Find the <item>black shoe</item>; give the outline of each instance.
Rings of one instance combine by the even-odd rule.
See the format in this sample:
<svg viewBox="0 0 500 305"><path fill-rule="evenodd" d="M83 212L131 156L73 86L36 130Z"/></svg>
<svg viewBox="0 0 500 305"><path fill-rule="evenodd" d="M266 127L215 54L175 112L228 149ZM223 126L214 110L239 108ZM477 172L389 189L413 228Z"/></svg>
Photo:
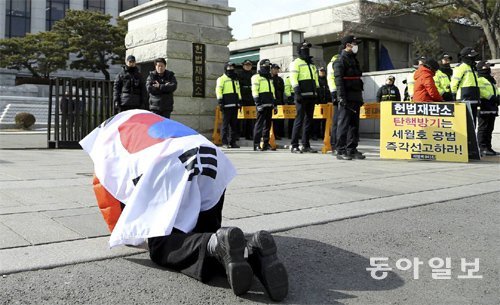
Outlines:
<svg viewBox="0 0 500 305"><path fill-rule="evenodd" d="M247 292L251 286L253 278L253 273L251 268L247 261L244 258L244 253L246 242L243 232L238 227L228 227L219 229L215 234L217 238L217 244L214 255L220 263L224 266L227 275L228 281L235 295L241 295Z"/></svg>
<svg viewBox="0 0 500 305"><path fill-rule="evenodd" d="M264 144L262 150L265 151L270 150L274 151L277 149L273 148L272 147L270 144Z"/></svg>
<svg viewBox="0 0 500 305"><path fill-rule="evenodd" d="M254 144L254 149L252 150L257 151L263 151L263 150L260 145L261 144Z"/></svg>
<svg viewBox="0 0 500 305"><path fill-rule="evenodd" d="M357 151L354 153L349 155L354 159L361 160L362 160L366 158L366 156L364 156L361 152Z"/></svg>
<svg viewBox="0 0 500 305"><path fill-rule="evenodd" d="M240 146L238 144L234 143L235 144L230 144L230 148L240 148Z"/></svg>
<svg viewBox="0 0 500 305"><path fill-rule="evenodd" d="M304 153L317 153L317 150L315 150L310 147L305 147L303 146L299 149Z"/></svg>
<svg viewBox="0 0 500 305"><path fill-rule="evenodd" d="M482 150L481 153L481 155L486 156L495 156L496 154L496 152L489 150Z"/></svg>
<svg viewBox="0 0 500 305"><path fill-rule="evenodd" d="M491 148L486 149L491 153L495 154L493 155L498 155L499 153L495 151Z"/></svg>
<svg viewBox="0 0 500 305"><path fill-rule="evenodd" d="M344 153L345 154L339 154L339 153L335 156L337 156L337 159L342 160L352 160L352 156L349 155Z"/></svg>
<svg viewBox="0 0 500 305"><path fill-rule="evenodd" d="M231 147L231 146L227 144L223 144L222 147L226 149L232 148Z"/></svg>
<svg viewBox="0 0 500 305"><path fill-rule="evenodd" d="M291 153L302 153L302 151L297 147L292 147L291 149Z"/></svg>
<svg viewBox="0 0 500 305"><path fill-rule="evenodd" d="M282 262L277 258L277 247L271 234L266 231L257 231L248 242L247 246L252 254L247 258L254 273L261 282L270 298L274 301L281 301L287 296L288 290L288 277L286 269Z"/></svg>

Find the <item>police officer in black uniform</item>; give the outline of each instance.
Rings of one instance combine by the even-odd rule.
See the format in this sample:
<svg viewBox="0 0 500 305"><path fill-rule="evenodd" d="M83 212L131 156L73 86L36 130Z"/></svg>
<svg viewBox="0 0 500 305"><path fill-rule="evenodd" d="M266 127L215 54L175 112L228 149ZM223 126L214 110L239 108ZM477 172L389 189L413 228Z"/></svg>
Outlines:
<svg viewBox="0 0 500 305"><path fill-rule="evenodd" d="M141 74L136 66L136 60L133 55L129 55L126 59L126 64L121 71L116 77L114 84L114 95L113 102L114 100L115 111L120 112L133 109L146 109L146 88Z"/></svg>
<svg viewBox="0 0 500 305"><path fill-rule="evenodd" d="M359 122L360 108L363 104L363 99L362 95L363 89L363 81L361 80L362 72L358 61L356 57L358 50L358 44L362 42L354 36L350 35L343 38L341 42L343 49L340 55L334 63L334 69L335 83L337 88L338 110L339 111L336 147L337 153L337 159L343 160L364 159L365 157L362 153L357 150L359 135Z"/></svg>
<svg viewBox="0 0 500 305"><path fill-rule="evenodd" d="M245 60L242 65L243 69L238 73L238 80L240 85L240 89L242 98L242 106L255 106L254 102L251 89L252 84L251 82L251 78L254 74L252 69L253 65L250 60ZM241 125L241 136L243 136L248 140L253 140L253 132L255 120L251 119L243 119Z"/></svg>

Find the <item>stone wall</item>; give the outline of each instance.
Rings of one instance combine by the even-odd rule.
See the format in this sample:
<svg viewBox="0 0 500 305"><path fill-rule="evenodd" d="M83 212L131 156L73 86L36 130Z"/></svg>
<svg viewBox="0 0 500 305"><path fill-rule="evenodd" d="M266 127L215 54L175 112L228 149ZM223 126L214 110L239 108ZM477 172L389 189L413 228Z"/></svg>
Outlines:
<svg viewBox="0 0 500 305"><path fill-rule="evenodd" d="M217 104L215 97L215 81L223 72L224 63L229 60L229 50L227 46L231 39L231 33L228 24L228 17L234 9L227 7L227 1L219 0L215 1L167 0L156 0L144 4L122 13L121 16L128 20L128 32L126 39L127 55L134 54L138 63L145 63L153 61L156 57L164 57L167 61L167 69L175 73L178 83L178 88L174 94L174 110L171 117L195 129L204 134L210 134L213 128L215 108ZM192 79L193 75L192 58L192 43L206 44L206 56L205 69L206 83L205 87L206 97L202 98L192 97Z"/></svg>

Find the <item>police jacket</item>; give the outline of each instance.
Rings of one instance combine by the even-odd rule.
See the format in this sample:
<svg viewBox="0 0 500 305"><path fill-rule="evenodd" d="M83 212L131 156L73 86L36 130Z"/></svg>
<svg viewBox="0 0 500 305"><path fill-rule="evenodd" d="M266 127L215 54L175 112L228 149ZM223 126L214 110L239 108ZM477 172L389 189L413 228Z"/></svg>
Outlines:
<svg viewBox="0 0 500 305"><path fill-rule="evenodd" d="M291 62L289 67L290 75L290 82L293 89L296 94L298 93L304 98L316 98L317 93L317 88L319 87L317 70L315 66L309 58L307 61L301 58L298 58Z"/></svg>
<svg viewBox="0 0 500 305"><path fill-rule="evenodd" d="M495 83L492 82L485 77L480 76L478 79L479 88L480 92L480 109L479 113L482 115L488 114L498 116L498 105L499 101L498 90L495 86Z"/></svg>
<svg viewBox="0 0 500 305"><path fill-rule="evenodd" d="M327 66L327 78L328 86L331 92L335 92L336 90L335 79L333 65L336 59L338 58L339 54L335 54L331 59L331 60Z"/></svg>
<svg viewBox="0 0 500 305"><path fill-rule="evenodd" d="M290 104L294 104L294 94L290 81L290 77L288 74L285 78L284 83L284 91L285 95L287 98L287 103Z"/></svg>
<svg viewBox="0 0 500 305"><path fill-rule="evenodd" d="M452 96L450 86L450 81L448 77L445 73L440 70L437 70L434 77L434 81L439 93L443 98L446 101L452 101Z"/></svg>
<svg viewBox="0 0 500 305"><path fill-rule="evenodd" d="M378 89L377 94L377 102L386 101L401 101L401 96L398 87L394 85L388 85L386 84L384 85Z"/></svg>
<svg viewBox="0 0 500 305"><path fill-rule="evenodd" d="M142 77L137 67L133 67L123 66L122 70L116 77L114 84L114 96L113 101L116 106L122 106L135 107L140 108L145 106L145 89Z"/></svg>
<svg viewBox="0 0 500 305"><path fill-rule="evenodd" d="M413 71L407 74L406 82L407 86L407 93L408 97L405 97L405 100L413 100L414 90L415 79L414 78L416 70Z"/></svg>
<svg viewBox="0 0 500 305"><path fill-rule="evenodd" d="M363 93L363 81L361 80L362 72L358 61L356 58L356 54L343 50L340 55L334 63L334 70L335 82L337 89L337 94L339 101L342 99L348 103L354 104L360 107L363 103L362 91Z"/></svg>
<svg viewBox="0 0 500 305"><path fill-rule="evenodd" d="M332 102L332 98L330 90L328 84L327 77L318 77L319 88L318 91L318 103L321 104L331 103Z"/></svg>
<svg viewBox="0 0 500 305"><path fill-rule="evenodd" d="M276 75L274 75L273 77L272 75L272 80L275 92L276 103L277 105L281 105L284 104L284 92L285 88L284 81L280 76Z"/></svg>
<svg viewBox="0 0 500 305"><path fill-rule="evenodd" d="M260 74L256 74L252 76L252 92L253 98L257 107L257 109L267 107L274 107L275 103L275 89L272 81L269 74L269 78Z"/></svg>
<svg viewBox="0 0 500 305"><path fill-rule="evenodd" d="M452 93L456 94L457 99L460 100L469 101L473 104L478 103L480 99L480 95L478 85L477 74L475 68L466 63L461 63L460 65L454 68L452 77L450 85Z"/></svg>
<svg viewBox="0 0 500 305"><path fill-rule="evenodd" d="M216 82L216 96L218 100L221 107L224 108L229 108L236 107L240 106L241 95L240 86L239 82L236 77L232 78L225 74L224 74L218 78Z"/></svg>
<svg viewBox="0 0 500 305"><path fill-rule="evenodd" d="M252 70L248 71L244 70L238 74L238 79L240 87L241 93L241 98L243 105L247 106L255 104L254 103L251 88L252 84L251 82L251 78L254 74Z"/></svg>
<svg viewBox="0 0 500 305"><path fill-rule="evenodd" d="M147 79L146 85L149 96L149 106L151 110L164 111L172 111L174 102L173 97L173 93L177 88L177 82L173 72L166 70L163 75L159 75L156 71L151 71ZM156 81L160 84L159 88L154 87L153 85Z"/></svg>

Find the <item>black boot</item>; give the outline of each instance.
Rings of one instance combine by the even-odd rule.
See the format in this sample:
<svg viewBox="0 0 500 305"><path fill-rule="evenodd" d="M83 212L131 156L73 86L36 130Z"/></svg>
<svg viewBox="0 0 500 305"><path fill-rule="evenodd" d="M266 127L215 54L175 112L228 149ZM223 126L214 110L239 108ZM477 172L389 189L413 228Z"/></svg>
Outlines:
<svg viewBox="0 0 500 305"><path fill-rule="evenodd" d="M248 260L252 268L254 273L259 279L270 297L274 301L281 301L287 296L288 290L288 276L284 264L277 258L277 247L271 234L266 231L257 231L247 243L250 253Z"/></svg>
<svg viewBox="0 0 500 305"><path fill-rule="evenodd" d="M251 268L244 257L244 253L246 242L243 232L238 227L228 227L219 229L215 234L217 238L217 244L214 255L224 267L227 275L228 281L235 295L241 295L247 292L251 286L253 278L253 273Z"/></svg>

